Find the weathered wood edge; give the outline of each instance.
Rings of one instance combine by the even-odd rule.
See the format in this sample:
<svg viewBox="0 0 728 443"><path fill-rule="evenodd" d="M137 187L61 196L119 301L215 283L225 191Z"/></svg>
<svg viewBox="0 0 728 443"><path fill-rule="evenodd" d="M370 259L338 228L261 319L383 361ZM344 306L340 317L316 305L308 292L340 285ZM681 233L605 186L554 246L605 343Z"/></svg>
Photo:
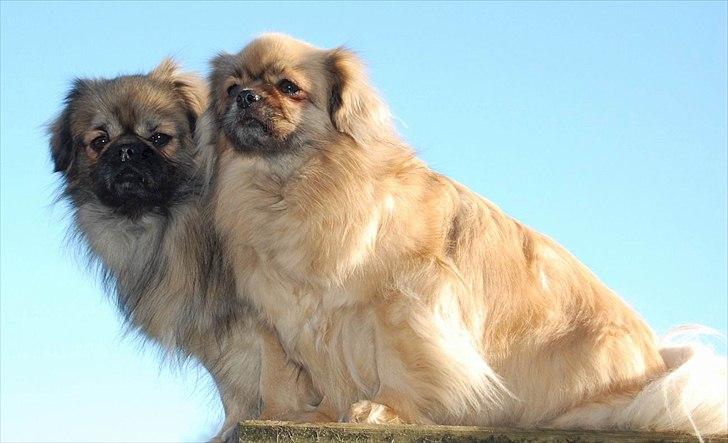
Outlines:
<svg viewBox="0 0 728 443"><path fill-rule="evenodd" d="M239 424L233 441L244 442L306 442L310 441L327 442L451 442L540 443L566 442L571 443L648 442L658 443L669 442L695 442L699 440L694 436L681 434L625 432L619 431L584 431L544 430L505 428L492 428L468 426L377 425L332 423L320 424L302 424L272 421L247 421ZM728 442L727 436L703 438L707 442Z"/></svg>

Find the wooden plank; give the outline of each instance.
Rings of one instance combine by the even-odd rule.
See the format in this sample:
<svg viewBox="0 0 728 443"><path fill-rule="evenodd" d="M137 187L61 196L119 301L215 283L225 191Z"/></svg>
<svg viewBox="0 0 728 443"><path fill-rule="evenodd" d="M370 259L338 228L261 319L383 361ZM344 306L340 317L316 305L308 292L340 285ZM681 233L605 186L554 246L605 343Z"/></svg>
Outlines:
<svg viewBox="0 0 728 443"><path fill-rule="evenodd" d="M565 442L569 443L648 442L659 443L674 442L678 443L699 441L696 437L682 434L646 433L615 431L544 430L461 426L382 425L346 424L342 423L308 424L268 421L247 421L239 424L234 441L245 442L308 442L312 441L325 442L485 442L500 443L546 443ZM728 442L728 437L723 436L703 439L707 442Z"/></svg>

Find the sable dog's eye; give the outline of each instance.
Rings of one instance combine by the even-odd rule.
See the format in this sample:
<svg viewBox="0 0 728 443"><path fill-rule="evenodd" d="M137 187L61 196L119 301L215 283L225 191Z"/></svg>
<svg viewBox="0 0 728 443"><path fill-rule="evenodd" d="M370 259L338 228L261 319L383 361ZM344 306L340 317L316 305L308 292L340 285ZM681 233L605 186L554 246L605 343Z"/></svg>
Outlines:
<svg viewBox="0 0 728 443"><path fill-rule="evenodd" d="M236 84L234 84L227 88L227 93L228 97L233 97L237 95L239 90L240 90L240 86Z"/></svg>
<svg viewBox="0 0 728 443"><path fill-rule="evenodd" d="M108 144L109 140L108 136L104 134L96 137L90 143L91 148L95 151L98 152L100 151Z"/></svg>
<svg viewBox="0 0 728 443"><path fill-rule="evenodd" d="M149 139L149 140L153 145L154 147L159 148L160 148L168 144L172 137L166 134L160 133L154 133Z"/></svg>
<svg viewBox="0 0 728 443"><path fill-rule="evenodd" d="M293 95L300 91L300 88L294 83L287 79L284 79L279 82L277 86L280 91L286 94Z"/></svg>

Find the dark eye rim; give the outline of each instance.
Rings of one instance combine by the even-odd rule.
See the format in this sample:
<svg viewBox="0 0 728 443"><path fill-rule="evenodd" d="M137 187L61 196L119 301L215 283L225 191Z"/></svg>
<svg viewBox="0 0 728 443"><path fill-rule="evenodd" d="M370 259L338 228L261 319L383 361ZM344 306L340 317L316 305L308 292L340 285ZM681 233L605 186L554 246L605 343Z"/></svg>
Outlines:
<svg viewBox="0 0 728 443"><path fill-rule="evenodd" d="M171 135L160 132L156 132L150 136L148 140L154 147L159 148L166 146L173 138Z"/></svg>
<svg viewBox="0 0 728 443"><path fill-rule="evenodd" d="M109 142L109 138L107 134L102 134L92 139L89 144L92 149L98 152L102 150Z"/></svg>
<svg viewBox="0 0 728 443"><path fill-rule="evenodd" d="M226 91L228 97L232 97L234 95L233 92L238 90L242 87L241 86L237 84L233 84L227 88Z"/></svg>
<svg viewBox="0 0 728 443"><path fill-rule="evenodd" d="M288 95L295 95L301 92L301 88L294 82L288 79L283 79L278 82L277 87L280 91ZM292 88L288 87L292 86Z"/></svg>

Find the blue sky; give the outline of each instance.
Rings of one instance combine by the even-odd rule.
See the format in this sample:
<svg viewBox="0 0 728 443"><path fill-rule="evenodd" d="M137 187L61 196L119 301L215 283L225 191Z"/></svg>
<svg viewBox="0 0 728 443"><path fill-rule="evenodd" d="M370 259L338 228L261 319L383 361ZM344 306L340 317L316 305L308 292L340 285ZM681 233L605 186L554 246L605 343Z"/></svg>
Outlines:
<svg viewBox="0 0 728 443"><path fill-rule="evenodd" d="M58 180L52 173L43 125L58 112L70 80L76 76L106 76L150 70L164 56L173 55L187 67L205 73L208 60L220 50L235 51L264 30L285 32L326 48L344 44L357 50L368 62L373 79L390 104L403 134L429 164L497 203L511 215L560 241L635 307L660 334L683 322L702 324L727 332L727 58L726 3L525 3L405 4L265 3L1 3L0 245L0 439L4 441L200 441L215 431L222 413L206 374L191 365L179 369L162 364L155 350L123 335L119 316L97 282L63 241L68 222L66 205L52 203Z"/></svg>

